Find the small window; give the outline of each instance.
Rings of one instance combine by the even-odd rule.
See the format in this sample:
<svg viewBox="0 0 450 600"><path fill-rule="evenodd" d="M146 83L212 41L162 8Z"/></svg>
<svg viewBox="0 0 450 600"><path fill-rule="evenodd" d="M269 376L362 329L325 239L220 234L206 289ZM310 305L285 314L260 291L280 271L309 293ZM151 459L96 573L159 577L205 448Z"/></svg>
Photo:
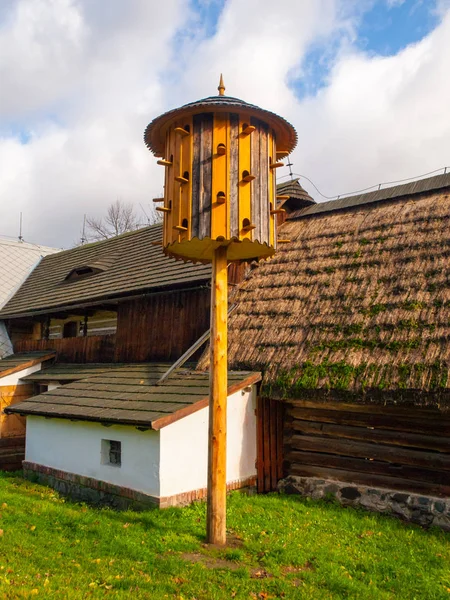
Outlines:
<svg viewBox="0 0 450 600"><path fill-rule="evenodd" d="M63 338L69 338L76 337L78 336L79 328L79 323L76 321L69 321L64 324L63 329Z"/></svg>
<svg viewBox="0 0 450 600"><path fill-rule="evenodd" d="M102 444L101 453L102 455L101 460L102 464L114 466L119 467L121 466L121 442L114 440L102 440Z"/></svg>

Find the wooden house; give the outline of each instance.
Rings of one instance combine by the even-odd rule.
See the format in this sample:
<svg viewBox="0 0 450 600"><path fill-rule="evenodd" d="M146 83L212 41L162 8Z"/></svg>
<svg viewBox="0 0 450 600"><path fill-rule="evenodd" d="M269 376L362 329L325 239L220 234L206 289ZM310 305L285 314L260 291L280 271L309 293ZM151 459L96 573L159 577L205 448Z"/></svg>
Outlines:
<svg viewBox="0 0 450 600"><path fill-rule="evenodd" d="M364 504L371 492L379 507L387 505L387 493L376 495L374 489L393 490L389 502L396 507L404 495L408 504L400 509L410 516L417 510L420 496L424 506L436 506L426 497L438 497L436 511L447 510L446 515L424 517L426 523L444 520L450 528L450 505L440 501L450 496L450 341L450 173L377 191L291 210L281 231L287 241L270 260L259 264L239 287L233 300L237 306L229 321L229 368L261 371L263 375L259 413L260 436L258 486L261 491L275 489L281 478L286 488L317 495L335 491L344 503L353 499ZM205 354L199 368L206 368L208 360Z"/></svg>
<svg viewBox="0 0 450 600"><path fill-rule="evenodd" d="M2 412L2 431L16 427L15 456L23 452L26 416L26 436L25 473L77 498L110 503L115 506L173 505L203 497L206 491L207 470L208 376L186 368L176 371L161 384L157 381L181 355L209 329L210 266L183 263L164 256L160 250L161 226L155 225L104 241L72 249L44 259L3 309L2 313L16 353L0 362L0 382L11 376L24 393L11 400ZM258 373L229 373L228 393L230 402L227 483L230 489L254 485L256 480L256 383L261 378ZM244 271L238 268L232 272L232 281L236 282Z"/></svg>

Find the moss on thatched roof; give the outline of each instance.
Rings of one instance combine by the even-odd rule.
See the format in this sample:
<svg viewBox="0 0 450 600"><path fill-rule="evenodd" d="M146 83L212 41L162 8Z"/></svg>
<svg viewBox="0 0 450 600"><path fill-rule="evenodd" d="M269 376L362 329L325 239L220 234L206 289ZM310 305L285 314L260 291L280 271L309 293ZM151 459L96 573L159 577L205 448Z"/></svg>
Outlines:
<svg viewBox="0 0 450 600"><path fill-rule="evenodd" d="M264 391L272 395L297 396L330 390L384 401L394 391L405 400L414 398L413 403L449 405L450 325L450 196L444 191L425 196L412 196L385 203L357 206L347 211L330 212L284 223L282 236L292 241L280 247L274 258L260 264L239 287L233 300L239 304L229 321L229 366L233 369L243 368L264 371Z"/></svg>

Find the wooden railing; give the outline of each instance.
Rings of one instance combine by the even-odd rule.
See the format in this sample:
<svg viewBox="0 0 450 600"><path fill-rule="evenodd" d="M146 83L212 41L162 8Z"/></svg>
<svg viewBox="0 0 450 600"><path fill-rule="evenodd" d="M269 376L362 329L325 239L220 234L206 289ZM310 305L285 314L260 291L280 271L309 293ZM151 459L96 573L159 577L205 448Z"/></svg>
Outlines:
<svg viewBox="0 0 450 600"><path fill-rule="evenodd" d="M52 350L56 351L58 362L88 363L97 362L114 362L115 344L116 337L114 333L109 335L67 338L46 340L19 340L14 343L14 352L24 352L33 351Z"/></svg>

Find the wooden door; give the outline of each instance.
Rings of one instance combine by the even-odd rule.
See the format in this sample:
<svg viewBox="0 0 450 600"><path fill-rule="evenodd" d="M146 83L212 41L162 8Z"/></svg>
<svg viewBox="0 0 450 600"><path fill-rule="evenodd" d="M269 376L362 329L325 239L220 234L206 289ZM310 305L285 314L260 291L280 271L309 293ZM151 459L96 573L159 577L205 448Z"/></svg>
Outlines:
<svg viewBox="0 0 450 600"><path fill-rule="evenodd" d="M258 398L257 405L257 490L259 494L276 490L278 481L283 477L283 437L285 406L283 402L264 398Z"/></svg>

